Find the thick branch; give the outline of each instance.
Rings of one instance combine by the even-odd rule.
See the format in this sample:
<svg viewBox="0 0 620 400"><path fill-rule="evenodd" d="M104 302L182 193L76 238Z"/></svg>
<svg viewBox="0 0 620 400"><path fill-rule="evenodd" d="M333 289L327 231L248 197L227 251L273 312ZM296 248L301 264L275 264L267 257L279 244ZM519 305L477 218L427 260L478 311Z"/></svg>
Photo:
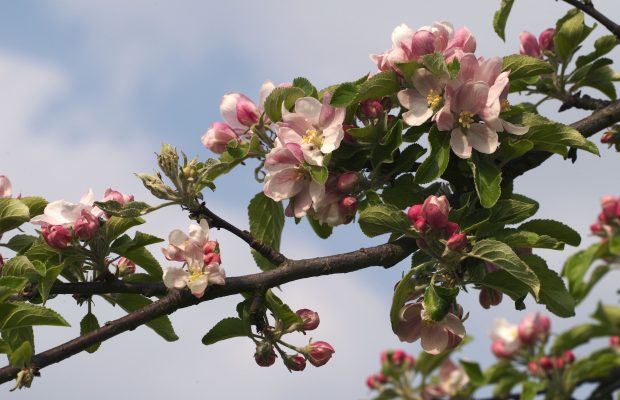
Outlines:
<svg viewBox="0 0 620 400"><path fill-rule="evenodd" d="M613 102L607 106L596 111L591 115L581 120L570 125L580 132L586 138L620 121L620 100ZM533 151L506 164L503 174L504 178L508 180L512 180L530 170L537 167L553 155L553 153L538 151Z"/></svg>
<svg viewBox="0 0 620 400"><path fill-rule="evenodd" d="M590 16L594 19L599 22L604 26L620 40L620 26L611 20L595 8L591 0L586 1L576 0L563 0L567 3L581 10L585 13Z"/></svg>
<svg viewBox="0 0 620 400"><path fill-rule="evenodd" d="M301 260L290 260L278 268L269 271L238 277L227 278L225 286L211 286L202 298L198 299L194 297L187 291L172 290L159 300L139 310L116 320L106 323L103 327L34 356L31 360L31 367L37 370L61 361L78 353L92 345L144 324L157 317L172 313L178 309L191 306L202 302L245 292L260 291L297 280L317 276L351 272L373 266L391 267L412 253L416 248L414 240L409 238L402 238L394 242L338 255ZM20 369L10 366L0 368L0 384L14 379ZM119 290L134 290L137 286L132 283L124 282L120 283L114 282L115 287ZM76 284L62 284L54 286L53 290L57 290L73 288L78 289L83 287ZM96 286L101 289L106 286Z"/></svg>
<svg viewBox="0 0 620 400"><path fill-rule="evenodd" d="M559 110L560 112L565 111L571 108L577 108L585 110L596 110L602 108L611 104L611 101L594 98L586 94L582 95L580 91L572 95L566 95L562 100L562 104Z"/></svg>

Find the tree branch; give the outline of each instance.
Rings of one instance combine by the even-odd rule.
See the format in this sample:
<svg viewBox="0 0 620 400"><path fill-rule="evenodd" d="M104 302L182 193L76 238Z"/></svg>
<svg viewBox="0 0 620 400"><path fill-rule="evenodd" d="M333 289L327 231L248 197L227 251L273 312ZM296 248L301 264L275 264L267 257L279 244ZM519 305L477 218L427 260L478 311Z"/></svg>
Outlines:
<svg viewBox="0 0 620 400"><path fill-rule="evenodd" d="M289 260L284 255L268 246L261 241L255 238L247 231L242 230L231 224L208 209L203 201L198 208L194 210L190 210L190 216L197 220L204 218L208 221L211 227L222 228L232 233L247 243L251 248L255 250L275 265L278 266Z"/></svg>
<svg viewBox="0 0 620 400"><path fill-rule="evenodd" d="M602 108L611 104L611 101L594 98L586 94L581 95L581 91L579 91L573 95L567 95L561 99L563 103L559 109L559 112L562 112L574 107L577 108L587 110L596 110Z"/></svg>
<svg viewBox="0 0 620 400"><path fill-rule="evenodd" d="M617 100L605 107L599 109L587 117L570 125L572 127L579 131L583 136L587 138L604 129L620 121L620 100ZM553 155L553 153L538 151L533 151L507 163L503 171L503 175L506 180L512 180L530 170L537 167Z"/></svg>
<svg viewBox="0 0 620 400"><path fill-rule="evenodd" d="M604 26L620 40L620 26L608 18L603 14L596 9L591 1L569 0L563 0L567 3L581 10L585 13L590 16L594 19L599 22Z"/></svg>
<svg viewBox="0 0 620 400"><path fill-rule="evenodd" d="M195 305L207 301L244 292L261 291L293 281L311 277L351 272L373 266L392 267L417 249L414 239L402 238L393 242L369 248L364 248L351 252L337 255L300 260L289 260L279 267L269 271L237 277L226 278L226 284L222 286L211 286L202 298L197 299L186 290L181 291L171 290L164 297L141 309L116 320L106 323L103 327L58 346L33 356L31 360L31 368L38 370L61 361L74 355L94 344L103 341L144 324L157 317L172 313L178 309ZM159 289L153 284L126 282L113 282L97 284L90 283L91 289L102 290L113 287L120 291L136 290L141 287L149 287L153 294ZM0 384L14 379L20 368L12 366L0 367ZM51 291L71 293L70 290L82 290L87 284L55 284Z"/></svg>

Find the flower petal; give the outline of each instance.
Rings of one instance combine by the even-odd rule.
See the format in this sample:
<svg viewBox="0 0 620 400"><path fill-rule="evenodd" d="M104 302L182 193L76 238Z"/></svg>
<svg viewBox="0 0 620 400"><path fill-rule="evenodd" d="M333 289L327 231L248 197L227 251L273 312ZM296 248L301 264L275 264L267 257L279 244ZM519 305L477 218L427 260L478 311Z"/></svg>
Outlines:
<svg viewBox="0 0 620 400"><path fill-rule="evenodd" d="M194 296L198 298L202 297L208 285L208 278L205 274L200 276L190 281L187 285Z"/></svg>
<svg viewBox="0 0 620 400"><path fill-rule="evenodd" d="M499 145L497 133L489 128L487 125L479 123L473 123L467 131L467 137L471 146L481 153L490 154L494 153Z"/></svg>
<svg viewBox="0 0 620 400"><path fill-rule="evenodd" d="M518 135L522 135L528 132L529 131L529 127L528 126L516 125L502 119L500 119L501 123L503 127L503 130L511 134Z"/></svg>
<svg viewBox="0 0 620 400"><path fill-rule="evenodd" d="M450 145L453 151L457 156L461 158L466 159L470 158L472 153L472 147L469 142L467 137L459 127L451 131Z"/></svg>
<svg viewBox="0 0 620 400"><path fill-rule="evenodd" d="M445 329L442 323L434 323L431 322L423 324L421 332L421 344L424 351L434 355L441 353L447 348L448 342L448 333Z"/></svg>
<svg viewBox="0 0 620 400"><path fill-rule="evenodd" d="M322 104L316 99L312 97L303 97L296 100L295 105L295 113L300 115L307 119L309 123L315 126L319 126L319 117L321 113Z"/></svg>
<svg viewBox="0 0 620 400"><path fill-rule="evenodd" d="M163 277L163 281L166 287L180 289L186 286L187 279L189 278L189 273L180 268L167 268L164 272Z"/></svg>
<svg viewBox="0 0 620 400"><path fill-rule="evenodd" d="M464 111L476 114L483 110L486 105L489 91L489 87L486 83L479 81L475 82L467 82L458 88L452 100L452 109L458 113Z"/></svg>

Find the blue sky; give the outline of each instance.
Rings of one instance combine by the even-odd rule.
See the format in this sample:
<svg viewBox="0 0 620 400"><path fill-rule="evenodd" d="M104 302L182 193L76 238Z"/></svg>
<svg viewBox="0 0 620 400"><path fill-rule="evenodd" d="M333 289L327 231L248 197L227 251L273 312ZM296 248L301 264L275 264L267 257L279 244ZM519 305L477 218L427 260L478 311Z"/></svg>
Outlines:
<svg viewBox="0 0 620 400"><path fill-rule="evenodd" d="M255 99L262 81L285 82L304 75L319 87L356 78L375 69L367 55L388 49L392 28L403 22L414 28L442 19L470 27L477 39L479 56L505 55L518 51L518 32L527 29L537 34L565 13L567 8L562 2L545 2L536 7L518 1L508 25L506 45L493 33L490 20L500 1L434 2L393 1L387 6L372 2L294 2L105 1L62 0L46 2L7 2L0 5L0 173L11 177L16 191L74 202L91 186L99 197L108 186L136 195L136 199L155 202L131 173L152 171L155 167L154 154L165 141L203 159L211 156L198 140L211 123L220 119L218 107L221 96L228 91L240 91ZM250 340L236 340L206 348L199 339L217 320L233 314L237 299L223 299L171 315L181 339L169 345L144 327L106 342L95 355L82 354L44 370L30 391L13 394L15 398L57 397L88 392L92 399L143 397L154 399L214 394L217 398L287 398L312 399L317 397L362 398L368 395L363 379L378 368L379 351L400 346L412 354L420 351L419 344L400 344L389 329L388 314L392 286L407 266L407 261L389 270L375 268L348 275L313 279L284 286L283 297L295 308L309 307L319 312L323 323L312 337L332 343L337 351L332 361L324 367L290 375L281 364L262 369L254 365ZM620 157L601 147L601 159L583 153L575 166L556 156L543 168L532 172L517 183L517 191L540 200L540 217L562 220L580 231L588 244L587 227L595 219L600 194L620 194L620 189L609 174L620 167ZM309 236L308 226L287 223L282 249L289 257L298 258L348 251L378 243L384 238L371 240L358 233L356 224L340 228L328 242ZM245 208L249 199L262 188L251 179L252 170L246 167L219 181L217 192L205 194L212 209L241 226L247 226ZM480 310L475 296L461 296L465 309L473 312L465 327L479 340L467 347L463 354L487 364L492 361L485 336L495 318L503 316L515 321L522 317L507 301L491 311ZM48 304L65 314L74 327L40 329L37 343L39 352L76 336L84 309L78 309L70 298L57 298ZM256 271L248 252L240 242L224 232L212 232L222 242L223 264L230 276ZM179 209L161 211L148 220L145 231L164 237L173 228L185 229L189 222ZM98 301L94 310L101 322L116 318L123 313ZM605 282L600 291L609 302L617 302L613 285ZM620 4L600 2L609 15L620 15ZM558 270L566 254L544 253ZM585 113L572 111L557 117L569 123ZM593 308L593 299L581 307L585 316ZM569 322L554 320L556 331ZM555 117L556 104L544 109ZM301 345L307 338L300 337L293 342ZM600 26L593 35L604 34ZM610 57L618 61L617 49Z"/></svg>

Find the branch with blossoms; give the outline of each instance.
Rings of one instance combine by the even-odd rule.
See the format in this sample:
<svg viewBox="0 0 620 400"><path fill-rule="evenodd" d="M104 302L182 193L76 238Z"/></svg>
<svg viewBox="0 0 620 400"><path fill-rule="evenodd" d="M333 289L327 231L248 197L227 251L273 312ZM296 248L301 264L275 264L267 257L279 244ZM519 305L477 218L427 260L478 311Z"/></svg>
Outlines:
<svg viewBox="0 0 620 400"><path fill-rule="evenodd" d="M620 251L617 228L620 206L617 198L604 198L603 211L591 231L605 240L570 258L560 276L534 250L580 245L581 237L562 222L535 218L539 203L513 191L514 180L556 154L576 161L578 150L599 154L597 146L587 138L607 128L601 142L619 147L620 102L616 100L615 74L606 55L619 43L615 35L600 36L591 52L577 56L582 43L595 27L586 24L582 10L612 29L589 3L582 3L537 37L525 31L520 35L520 54L486 57L476 54L476 39L467 28L456 29L445 21L414 30L403 24L394 29L390 49L370 56L379 72L319 90L302 76L286 84L263 83L256 103L242 93L226 93L219 106L224 122L215 122L200 140L218 158L190 159L166 143L157 156L159 172L136 175L161 204L151 205L109 188L98 202L91 190L76 203L31 197L12 198L12 186L6 177L0 177L0 233L10 232L2 244L11 252L0 273L0 351L8 355L9 366L0 369L0 382L17 379L15 388L28 387L41 369L83 351L95 352L103 341L144 324L169 341L178 339L167 314L220 297L241 295L237 309L206 332L201 342L207 346L235 337L245 337L255 345L254 361L265 368L280 360L289 371L302 371L308 363L320 368L331 359L336 349L324 340L297 345L288 338L319 328L319 312L304 308L294 311L270 289L289 282L323 275L351 272L372 266L392 267L409 256L411 261L393 292L389 316L392 330L402 342L420 342L425 353L415 360L402 352L385 353L382 371L366 383L385 397L420 398L471 396L478 387L494 383L503 397L519 382L525 396L544 391L549 398L567 397L578 383L595 379L601 386L600 393L616 389L601 378L619 364L615 356L593 354L586 360L606 366L594 375L568 352L591 337L617 335L614 309L600 307L586 336L569 331L557 337L549 350L549 325L542 316L526 317L523 330L503 324L495 330L494 353L501 359L496 370L483 371L476 362L461 360L458 365L446 358L466 343L466 314L458 300L461 291L478 291L481 308L487 309L509 298L520 311L528 295L558 317L574 317L575 307L613 266ZM356 223L368 238L389 235L386 243L325 257L292 261L281 252L280 244L286 220L298 223L305 219L317 236L326 240L339 225ZM233 225L209 209L209 191L231 170L252 165L259 192L248 205L249 231ZM68 325L48 304L61 294L71 294L86 310L77 339L35 355L33 325ZM172 229L162 253L171 266L164 270L148 248L164 240L140 231L128 234L159 208L178 205L193 222L187 231ZM210 228L225 229L247 244L261 273L228 277L222 264L227 250L211 237ZM575 107L592 110L592 114L568 126L539 115L538 106L553 99L564 109ZM128 315L100 326L93 310L93 295L126 309ZM495 30L502 36L513 1L504 1L494 20ZM514 91L533 96L534 102L510 103L509 98ZM597 89L607 100L582 93L587 88ZM599 259L607 263L586 274L591 264ZM26 222L36 226L34 234L25 233Z"/></svg>

